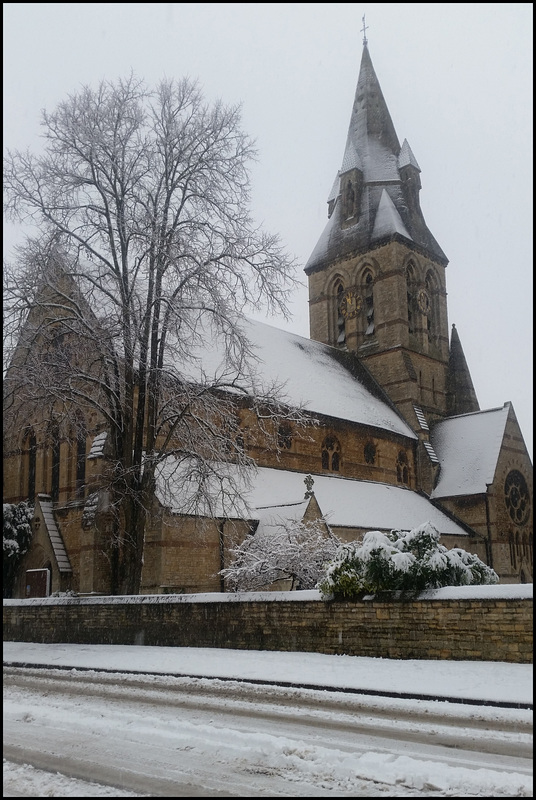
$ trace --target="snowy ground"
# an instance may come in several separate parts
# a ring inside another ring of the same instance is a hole
[[[55,669],[35,672],[25,683],[18,678],[29,670],[4,671],[4,796],[165,796],[165,790],[132,791],[132,786],[101,778],[99,773],[115,755],[125,764],[159,760],[158,776],[176,784],[176,796],[462,796],[532,797],[532,708],[532,666],[497,662],[407,661],[313,654],[132,646],[53,645],[4,642],[4,663],[46,664]],[[37,760],[28,759],[35,767],[13,763],[13,745],[68,754],[70,748],[90,752],[93,741],[98,750],[95,775],[68,770],[39,771]],[[409,700],[405,695],[449,697],[451,701]]]

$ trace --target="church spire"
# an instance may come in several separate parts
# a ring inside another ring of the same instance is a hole
[[[452,416],[479,411],[479,405],[458,333],[453,323],[452,328],[447,378],[447,415]]]
[[[399,180],[397,161],[401,149],[394,126],[370,57],[368,48],[365,44],[363,51],[360,70],[353,104],[347,138],[346,150],[352,146],[360,156],[363,164],[364,178],[366,182],[392,180]]]
[[[408,246],[429,256],[446,266],[449,261],[426,226],[419,203],[420,179],[420,167],[406,139],[401,146],[370,57],[366,35],[367,26],[363,17],[363,49],[360,68],[343,156],[333,189],[328,200],[328,223],[305,268],[307,274],[324,268],[334,260],[356,253],[362,253],[379,246],[396,237],[402,237]],[[388,218],[382,218],[382,208],[389,208]],[[383,192],[389,195],[389,203]],[[379,240],[378,231],[383,233]]]

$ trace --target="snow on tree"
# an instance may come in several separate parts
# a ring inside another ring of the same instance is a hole
[[[279,581],[290,580],[292,589],[310,589],[315,587],[319,579],[325,572],[326,566],[334,557],[341,542],[329,529],[323,519],[303,521],[280,518],[249,536],[239,545],[231,550],[232,561],[228,567],[219,572],[226,579],[228,588],[234,591],[256,591],[266,588]]]
[[[13,583],[22,558],[29,548],[32,536],[31,521],[33,514],[33,509],[27,502],[21,502],[17,504],[9,503],[3,503],[3,597],[11,597],[13,589]]]
[[[323,577],[317,584],[324,600],[353,600],[367,593],[374,593],[385,590],[401,590],[418,591],[446,586],[460,586],[472,584],[496,584],[499,579],[497,574],[476,556],[460,548],[448,549],[439,542],[440,534],[431,523],[427,522],[408,532],[394,530],[388,534],[377,531],[371,531],[365,534],[362,542],[354,542],[341,545]]]
[[[199,480],[199,497],[206,491],[204,476],[214,477],[209,463],[229,459],[241,466],[251,463],[242,445],[236,402],[252,407],[266,436],[272,436],[281,418],[303,423],[301,412],[287,409],[281,385],[264,386],[257,373],[254,354],[240,321],[247,310],[262,309],[287,316],[288,290],[296,285],[294,260],[285,253],[278,238],[256,226],[250,215],[249,163],[257,155],[252,141],[241,129],[240,108],[205,102],[195,82],[164,80],[153,90],[132,75],[126,79],[83,88],[42,117],[45,146],[44,154],[9,152],[4,161],[5,209],[15,221],[30,221],[39,231],[17,250],[17,264],[4,266],[5,340],[13,343],[6,383],[5,425],[16,431],[31,418],[44,425],[84,432],[87,419],[93,414],[108,431],[109,473],[105,487],[113,520],[111,536],[112,592],[137,593],[140,589],[146,520],[153,493],[156,466],[170,453],[181,463],[187,458]],[[223,355],[214,370],[205,372],[197,356],[217,342]]]

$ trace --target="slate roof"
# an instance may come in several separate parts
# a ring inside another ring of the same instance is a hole
[[[503,407],[447,418],[435,424],[430,434],[430,439],[441,465],[441,469],[437,486],[430,495],[435,499],[466,495],[483,494],[494,479],[500,450],[504,436],[506,424],[511,405],[507,401]]]
[[[249,364],[241,364],[241,373],[234,380],[236,385],[248,392],[261,385],[282,384],[286,405],[330,417],[359,423],[415,440],[416,435],[362,363],[354,355],[261,322],[245,319],[240,323],[251,345],[252,357]],[[185,375],[188,369],[191,381],[197,382],[203,372],[209,379],[224,371],[224,355],[221,349],[221,337],[212,337],[206,330],[205,344],[200,350],[197,365],[180,368],[180,374]]]
[[[324,268],[335,260],[354,253],[365,252],[395,237],[405,240],[416,250],[420,250],[446,265],[449,261],[426,225],[419,203],[409,202],[401,170],[410,167],[420,174],[420,167],[406,139],[401,147],[366,45],[363,50],[360,69],[342,162],[328,200],[335,204],[327,223],[305,267],[307,274]],[[340,177],[352,169],[358,169],[364,178],[358,220],[351,226],[342,225],[340,194]]]
[[[313,473],[313,492],[329,527],[355,527],[370,530],[409,530],[429,520],[442,534],[468,536],[467,530],[441,511],[423,495],[408,489],[389,484],[344,478],[339,476]],[[230,511],[217,501],[211,507],[212,516],[265,521],[279,513],[285,518],[299,518],[295,516],[305,509],[306,473],[260,467],[249,471],[242,482],[233,464],[214,465],[213,491],[217,490],[219,481],[224,480],[224,489],[228,490],[227,478],[238,480],[243,500]],[[186,491],[182,479],[188,470],[176,466],[171,456],[161,468],[157,477],[156,494],[161,503],[174,513],[183,513]],[[201,516],[208,510],[201,507],[196,511]]]
[[[54,517],[52,501],[48,495],[39,495],[38,499],[42,512],[46,528],[53,550],[59,571],[63,573],[71,573],[72,569],[70,563],[62,538]]]
[[[104,449],[108,434],[108,431],[102,431],[95,436],[92,443],[87,459],[93,459],[101,457],[104,455]]]

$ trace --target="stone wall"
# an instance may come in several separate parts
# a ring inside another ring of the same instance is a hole
[[[195,595],[148,595],[133,597],[67,597],[4,601],[4,640],[61,643],[126,644],[315,652],[384,658],[480,660],[532,663],[533,622],[532,595],[485,596],[441,598],[437,598],[413,599],[389,593],[355,602],[326,603],[320,600],[317,592],[291,592]]]

